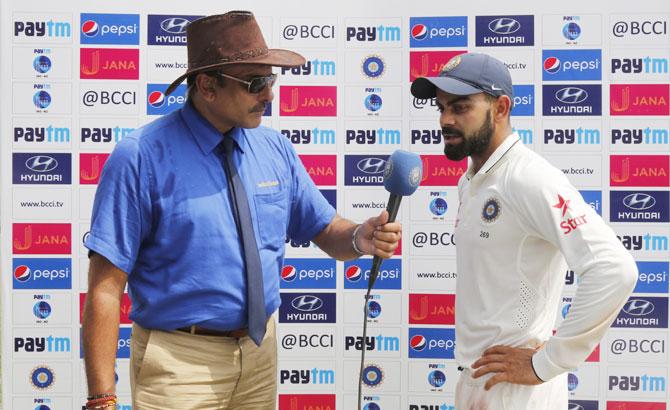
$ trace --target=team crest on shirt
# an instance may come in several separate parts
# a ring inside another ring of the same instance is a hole
[[[482,220],[486,223],[494,223],[499,217],[501,213],[501,209],[500,202],[495,198],[489,198],[485,203],[481,214]]]

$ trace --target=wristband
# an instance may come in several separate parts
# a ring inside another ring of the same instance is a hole
[[[356,240],[357,234],[362,225],[363,224],[358,224],[355,228],[352,235],[352,247],[359,257],[364,255],[364,251],[363,253],[358,247],[356,243]]]

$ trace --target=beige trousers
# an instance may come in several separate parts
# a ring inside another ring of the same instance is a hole
[[[277,352],[274,316],[268,322],[266,335],[259,348],[248,336],[239,339],[226,337],[193,335],[180,331],[170,332],[145,329],[134,323],[132,331],[130,376],[133,410],[200,410],[276,410],[277,382]]]
[[[456,387],[455,398],[455,409],[460,410],[563,410],[568,407],[567,374],[560,375],[547,382],[533,386],[520,385],[503,382],[495,385],[488,391],[484,390],[484,386],[489,377],[483,377],[479,379],[472,379],[472,370],[466,369],[462,371]]]

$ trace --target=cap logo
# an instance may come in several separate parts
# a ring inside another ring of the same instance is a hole
[[[452,70],[456,67],[461,63],[461,59],[460,56],[454,56],[454,57],[450,59],[446,65],[442,68],[441,74]]]

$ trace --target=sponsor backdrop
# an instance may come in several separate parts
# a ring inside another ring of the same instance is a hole
[[[281,307],[277,313],[279,325],[279,408],[283,410],[354,410],[359,351],[366,348],[364,409],[453,409],[457,367],[454,358],[455,283],[456,278],[454,222],[458,204],[456,185],[468,164],[444,159],[435,101],[412,99],[409,90],[414,77],[437,74],[450,57],[467,52],[487,52],[505,61],[516,83],[512,123],[526,145],[560,168],[611,226],[636,259],[641,273],[635,291],[605,338],[586,363],[568,374],[571,409],[666,409],[669,396],[668,265],[669,256],[670,6],[667,1],[628,2],[603,0],[540,5],[515,0],[478,9],[468,3],[458,4],[389,2],[364,4],[350,0],[331,4],[263,1],[227,1],[224,9],[253,8],[270,45],[297,50],[308,59],[303,67],[275,70],[282,75],[263,121],[290,140],[325,197],[345,216],[359,221],[383,210],[388,196],[382,186],[382,171],[389,154],[400,148],[421,154],[425,175],[419,190],[404,202],[399,216],[404,225],[403,245],[392,259],[384,263],[369,307],[369,337],[361,339],[363,296],[371,264],[370,258],[344,263],[330,259],[312,244],[286,240],[286,259],[281,274]],[[1,3],[2,59],[0,153],[2,192],[2,389],[7,409],[79,409],[86,394],[81,348],[80,313],[86,296],[88,261],[82,240],[88,232],[92,202],[103,165],[116,144],[141,125],[184,105],[186,85],[167,97],[163,92],[169,82],[186,69],[185,26],[196,17],[225,11],[209,3],[168,0],[155,5],[132,2],[9,0]],[[123,300],[116,370],[121,409],[131,409],[128,373],[131,301]],[[568,270],[557,325],[567,314],[579,280],[574,272]]]

